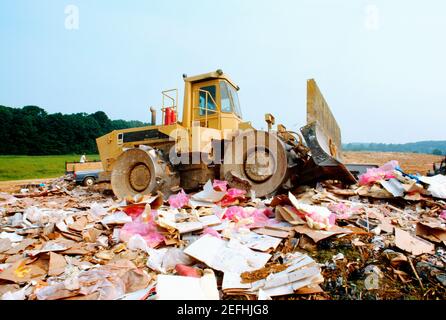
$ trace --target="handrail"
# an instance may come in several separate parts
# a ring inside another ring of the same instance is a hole
[[[165,113],[167,108],[171,108],[174,111],[176,120],[178,121],[177,103],[178,101],[178,89],[174,88],[176,89],[171,89],[162,91],[162,109],[161,107],[162,115],[162,120],[163,124],[167,124],[165,122]],[[166,106],[165,103],[165,99],[168,99],[173,102],[171,106]],[[172,92],[175,92],[175,98],[168,94]]]
[[[175,88],[175,89],[166,90],[162,91],[162,106],[163,108],[166,107],[165,104],[165,98],[166,98],[172,101],[172,106],[170,107],[177,107],[178,95],[178,89]],[[168,94],[171,92],[175,92],[175,98],[172,97]]]
[[[216,116],[218,120],[218,127],[220,130],[221,123],[220,119],[221,115],[219,111],[219,107],[215,100],[212,96],[210,92],[206,90],[199,89],[196,91],[205,93],[205,106],[204,108],[200,106],[193,107],[193,110],[197,109],[200,110],[205,110],[205,124],[206,128],[208,125],[208,111],[215,113]],[[215,107],[215,109],[209,109],[208,106],[209,98],[214,103]],[[193,112],[193,120],[195,120],[195,112]]]

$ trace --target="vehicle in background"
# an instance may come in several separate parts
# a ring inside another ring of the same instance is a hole
[[[77,184],[81,184],[84,186],[92,186],[99,181],[99,175],[102,170],[88,170],[86,171],[77,171],[71,174],[72,176],[72,181],[73,181]]]
[[[443,160],[439,163],[433,163],[433,171],[430,171],[428,174],[428,176],[433,176],[441,174],[442,175],[446,175],[446,156],[444,160]]]
[[[91,171],[97,170],[102,171],[103,167],[102,166],[102,162],[99,160],[93,160],[95,161],[79,162],[65,162],[65,174],[72,174],[79,171],[88,171],[93,170]]]

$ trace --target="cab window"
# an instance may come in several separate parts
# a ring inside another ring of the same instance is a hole
[[[230,97],[227,83],[222,81],[221,83],[220,81],[220,86],[221,106],[221,111],[224,112],[232,112],[231,102],[231,98]]]
[[[216,110],[216,106],[214,102],[215,100],[216,102],[216,87],[214,84],[213,86],[209,86],[201,87],[199,93],[199,98],[200,116],[205,116],[206,114],[206,98],[207,100],[207,113],[208,115],[215,114]],[[212,99],[209,97],[212,96]],[[205,93],[208,92],[209,94]]]
[[[242,117],[239,100],[237,91],[233,86],[229,85],[229,91],[234,109],[235,114],[240,118],[242,118]]]

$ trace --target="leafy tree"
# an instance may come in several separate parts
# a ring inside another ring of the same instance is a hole
[[[2,122],[0,126],[0,154],[33,155],[45,155],[79,153],[97,153],[96,138],[115,130],[148,125],[139,121],[111,120],[108,117],[103,111],[98,111],[92,114],[80,113],[66,115],[59,113],[49,114],[43,109],[37,106],[26,106],[22,108],[12,108],[4,106],[0,106],[0,118]]]
[[[364,151],[387,152],[408,152],[424,154],[433,154],[434,151],[437,154],[446,154],[446,141],[423,141],[419,142],[402,144],[395,144],[373,143],[352,143],[344,144],[343,147],[344,151]]]

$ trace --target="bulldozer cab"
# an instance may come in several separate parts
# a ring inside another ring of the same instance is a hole
[[[238,96],[238,86],[233,83],[228,77],[219,71],[189,78],[185,78],[185,91],[183,125],[191,127],[193,123],[199,123],[200,127],[219,130],[226,129],[231,129],[235,130],[239,128],[239,123],[243,121]]]

